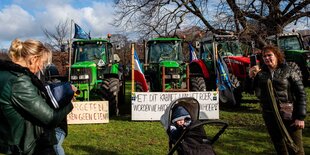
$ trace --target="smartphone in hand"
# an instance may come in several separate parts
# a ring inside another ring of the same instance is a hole
[[[250,66],[252,67],[256,65],[257,65],[257,58],[255,54],[254,54],[250,56]]]

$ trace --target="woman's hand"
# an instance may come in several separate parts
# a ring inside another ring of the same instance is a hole
[[[305,125],[304,121],[303,120],[299,120],[297,118],[291,126],[295,126],[300,129],[304,129]]]
[[[261,70],[258,65],[256,65],[252,67],[249,69],[249,76],[250,78],[254,78],[259,71],[261,71]]]
[[[71,88],[75,93],[77,90],[77,88],[73,85],[71,83]]]
[[[78,90],[75,86],[71,84],[71,88],[74,92],[74,97],[73,95],[72,101],[75,101],[76,100],[76,96],[78,96],[77,92]]]

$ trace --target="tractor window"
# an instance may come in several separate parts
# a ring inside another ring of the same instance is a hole
[[[212,43],[204,43],[203,46],[203,50],[200,57],[205,60],[210,59],[212,59],[213,51],[213,47]]]
[[[231,41],[228,41],[224,42],[220,42],[218,45],[218,51],[221,56],[240,56],[242,55],[242,51],[240,46],[239,46],[238,42]]]
[[[150,63],[157,63],[164,60],[183,61],[183,55],[181,49],[181,43],[179,42],[152,42],[149,46],[149,57]]]
[[[297,36],[291,36],[289,37],[283,37],[279,38],[279,45],[282,50],[299,50],[303,49],[300,41]]]
[[[84,45],[77,45],[75,52],[76,52],[76,62],[91,61],[93,61],[97,63],[100,59],[102,59],[105,54],[105,47],[103,45],[91,44],[88,44]]]

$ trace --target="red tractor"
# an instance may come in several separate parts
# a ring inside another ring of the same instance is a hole
[[[229,73],[233,74],[240,82],[240,91],[252,94],[255,92],[250,88],[251,80],[248,74],[248,69],[249,71],[251,61],[250,60],[250,54],[252,53],[252,49],[254,49],[254,44],[251,46],[241,43],[236,36],[232,35],[215,35],[214,38],[214,42],[215,42],[223,49],[218,49],[220,54],[225,62],[227,66]],[[258,60],[254,59],[255,63],[258,63]]]
[[[232,90],[236,105],[236,106],[240,106],[243,91],[252,92],[251,90],[246,89],[247,82],[249,85],[249,78],[247,72],[249,68],[250,64],[250,58],[245,56],[244,55],[239,42],[236,36],[232,35],[214,35],[205,39],[200,42],[199,59],[191,62],[190,65],[190,78],[202,78],[204,79],[207,90],[215,90],[217,87],[217,76],[219,68],[218,63],[217,65],[218,60],[224,60],[223,66],[222,68],[226,70],[229,78],[228,79],[232,86]],[[228,102],[228,98],[227,94],[220,94],[220,102],[224,103]]]

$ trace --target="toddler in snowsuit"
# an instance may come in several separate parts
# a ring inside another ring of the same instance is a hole
[[[207,154],[209,155],[213,155],[215,154],[212,147],[210,142],[208,139],[204,129],[203,125],[200,125],[194,128],[191,129],[189,128],[201,122],[199,120],[193,121],[192,120],[190,115],[188,111],[182,106],[177,106],[173,108],[172,113],[171,120],[172,120],[168,130],[168,134],[170,139],[173,144],[176,144],[184,132],[188,129],[188,132],[183,136],[183,140],[182,141],[177,149],[177,151],[179,155],[203,155]]]

